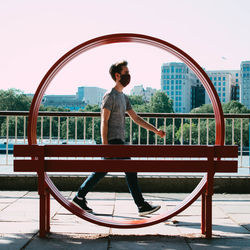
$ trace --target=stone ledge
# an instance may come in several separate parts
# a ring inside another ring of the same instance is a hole
[[[144,176],[139,176],[139,182],[142,192],[163,192],[167,193],[178,192],[191,192],[196,187],[202,176],[184,176],[176,175],[152,176],[146,175]],[[216,176],[214,184],[214,193],[238,193],[242,194],[246,193],[250,193],[250,176]],[[18,175],[0,175],[0,190],[24,190],[33,191],[37,190],[37,179],[36,175],[28,175],[20,174]],[[108,176],[101,180],[93,190],[94,191],[117,192],[128,192],[125,176],[118,176]],[[70,175],[54,175],[50,177],[59,190],[64,191],[76,191],[78,188],[86,178],[86,176]]]

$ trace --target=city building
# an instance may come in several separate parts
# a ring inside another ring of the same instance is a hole
[[[230,101],[231,93],[232,79],[232,75],[227,71],[218,70],[215,70],[211,71],[206,71],[215,88],[217,92],[221,103],[226,103]],[[207,92],[205,95],[205,101],[207,104],[211,102],[209,98]]]
[[[250,108],[250,61],[242,61],[240,67],[241,84],[240,89],[240,99],[241,103],[247,107],[249,110]]]
[[[173,106],[174,112],[185,113],[190,112],[191,108],[192,108],[191,87],[197,85],[197,78],[194,74],[184,63],[171,62],[169,63],[164,63],[161,68],[161,90],[167,94],[169,98],[173,99]]]
[[[130,95],[138,95],[142,96],[144,101],[149,102],[151,98],[155,93],[157,90],[150,87],[146,87],[146,89],[143,88],[143,85],[136,85],[138,86],[134,86],[132,90],[130,91]]]
[[[86,105],[90,104],[91,105],[101,105],[102,100],[104,93],[105,95],[106,90],[98,87],[78,87],[78,92],[74,95],[46,95],[43,97],[42,104],[45,106],[49,106],[60,107],[69,109],[73,111],[75,110],[84,109]]]
[[[239,101],[240,99],[239,91],[240,87],[240,71],[238,70],[213,70],[211,71],[206,71],[206,72],[210,78],[219,96],[221,103],[226,103],[232,100],[236,100]],[[211,103],[211,102],[206,92],[205,98],[205,102],[207,103]]]
[[[45,106],[49,106],[60,107],[69,109],[73,111],[81,109],[84,109],[86,105],[87,104],[83,102],[79,100],[78,100],[76,95],[46,95],[43,97],[42,104]]]
[[[204,103],[205,105],[205,92],[206,92],[204,87],[203,86],[199,81],[197,78],[197,85],[195,86],[191,86],[191,109],[192,109],[202,106]]]
[[[78,87],[77,98],[80,101],[84,102],[85,104],[96,105],[101,105],[102,100],[103,96],[107,90],[97,87],[90,87],[80,86],[82,87]]]

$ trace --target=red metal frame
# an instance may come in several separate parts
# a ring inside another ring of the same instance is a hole
[[[211,81],[205,72],[196,61],[183,51],[175,46],[163,40],[150,36],[139,34],[124,33],[120,34],[113,34],[99,37],[80,44],[68,52],[63,56],[52,66],[44,77],[39,85],[32,101],[29,115],[28,132],[28,139],[29,145],[33,145],[37,144],[37,137],[36,133],[38,112],[44,94],[46,90],[53,78],[63,67],[67,63],[75,57],[84,52],[93,48],[107,44],[133,42],[151,45],[162,49],[174,55],[186,64],[197,76],[205,88],[209,96],[213,106],[216,123],[216,145],[224,145],[224,135],[225,129],[223,112],[218,95]],[[48,225],[49,218],[48,211],[49,205],[47,193],[51,193],[61,204],[75,214],[87,220],[89,216],[88,216],[63,198],[42,167],[38,172],[39,184],[39,194],[41,195],[40,218],[43,222],[42,225],[43,229],[45,223],[45,231],[40,232],[40,236],[44,236],[49,230]],[[207,237],[211,238],[211,203],[213,190],[213,173],[205,175],[197,187],[187,198],[186,203],[182,203],[182,208],[186,208],[187,204],[190,205],[189,201],[192,201],[206,189],[206,193],[202,195],[203,209],[203,218],[206,217],[208,222],[206,224],[202,223],[202,231],[205,232]],[[132,228],[136,225],[145,226],[160,222],[158,218],[145,219],[143,223],[135,221],[129,222],[122,226],[120,222],[114,223],[112,227],[121,227]],[[110,227],[109,223],[91,215],[92,221],[94,223]],[[161,216],[166,219],[166,214]],[[171,215],[178,214],[173,212]],[[46,188],[44,185],[46,182]]]

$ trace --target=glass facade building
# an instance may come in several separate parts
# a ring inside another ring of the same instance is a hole
[[[191,85],[194,84],[197,79],[195,75],[189,69],[184,63],[170,62],[172,63],[164,63],[161,68],[161,90],[167,94],[169,98],[173,99],[173,106],[174,112],[179,113],[185,113],[190,112],[191,108]]]
[[[241,103],[247,107],[249,110],[250,108],[250,61],[245,61],[241,62],[241,67],[240,72],[241,80],[240,93],[240,97]]]
[[[240,79],[240,71],[238,70],[216,70],[214,71],[206,71],[216,90],[220,99],[221,103],[226,103],[230,101],[232,96],[234,96],[235,101],[240,99],[239,93]],[[211,103],[207,94],[206,92],[206,103]]]

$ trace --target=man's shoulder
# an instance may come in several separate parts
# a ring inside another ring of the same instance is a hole
[[[108,90],[104,93],[103,98],[105,98],[109,96],[111,96],[113,91],[112,90],[114,89],[110,89]]]

